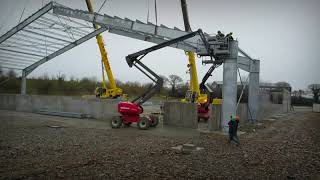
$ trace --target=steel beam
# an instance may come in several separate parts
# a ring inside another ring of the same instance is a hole
[[[238,68],[239,68],[247,72],[250,72],[250,59],[247,58],[242,56],[238,56],[237,62]]]
[[[67,29],[64,27],[51,27],[47,24],[44,23],[39,20],[41,19],[39,19],[33,23],[35,23],[35,24],[43,26],[48,26],[46,27],[40,27],[28,26],[26,29],[34,30],[45,31],[50,34],[50,31],[46,31],[49,30],[57,30],[64,31]],[[73,34],[73,35],[80,36],[80,37],[85,35],[89,33],[82,33],[84,32],[77,31],[76,27],[74,27],[68,26],[69,32]]]
[[[28,55],[32,56],[41,57],[45,57],[42,55],[32,53],[28,53],[20,51],[8,49],[0,48],[0,50],[11,52],[16,53]]]
[[[105,27],[109,29],[109,32],[119,35],[141,40],[151,42],[158,44],[162,43],[168,40],[176,38],[188,33],[177,28],[172,29],[163,25],[157,26],[151,23],[146,24],[138,20],[134,21],[126,18],[124,19],[114,16],[114,17],[104,14],[106,15],[96,14],[98,13],[92,14],[86,11],[80,10],[75,10],[67,7],[57,6],[53,6],[53,14],[61,15],[66,17],[70,17],[98,24]],[[170,46],[172,47],[201,54],[206,52],[206,49],[199,36],[195,36],[197,37],[192,38],[187,41],[182,42],[175,46]],[[244,55],[243,59],[246,58],[253,59],[239,48],[239,52]],[[242,67],[246,69],[248,68]]]
[[[30,59],[31,57],[32,59],[35,58],[29,55],[23,55],[15,53],[9,52],[5,52],[2,50],[0,50],[1,54],[1,55],[11,57],[11,56],[15,57],[24,58]]]
[[[25,68],[26,75],[30,74],[34,69],[46,62],[59,55],[60,55],[65,52],[90,39],[103,32],[107,30],[107,29],[102,27],[102,28],[99,29],[94,31],[91,33],[83,37],[78,40],[77,40],[66,46],[42,59]]]
[[[91,26],[85,21],[87,24],[84,24],[77,21],[73,20],[68,17],[62,16],[60,16],[60,18],[71,22],[73,23],[87,28],[93,30],[93,27]],[[54,17],[56,17],[56,14],[49,12],[46,14],[50,15]],[[40,17],[44,19],[49,17],[45,17],[44,16]],[[87,31],[84,33],[88,34],[89,32]]]
[[[43,36],[44,37],[53,39],[58,41],[62,41],[67,43],[71,43],[71,41],[68,41],[64,39],[59,38],[52,36],[47,35],[32,31],[28,30],[23,29],[25,30],[22,31],[25,32],[39,36]]]
[[[65,30],[65,29],[69,29],[73,32],[77,31],[77,32],[82,34],[82,36],[87,34],[91,32],[87,31],[86,31],[82,29],[80,29],[76,27],[70,26],[72,25],[62,23],[61,19],[63,19],[57,15],[54,15],[56,16],[54,17],[59,19],[59,21],[54,20],[44,17],[40,17],[37,21],[41,22],[40,23],[48,25],[49,22],[50,24],[50,22],[54,24],[56,24],[60,26]],[[68,22],[72,23],[74,22],[70,21]],[[66,20],[64,21],[69,21],[67,20]],[[64,27],[65,26],[67,27]]]
[[[14,27],[5,34],[4,35],[0,37],[0,44],[5,41],[5,40],[9,38],[16,33],[21,30],[28,25],[44,14],[51,10],[53,7],[54,2],[51,2],[49,3],[35,13],[16,26]]]
[[[15,35],[16,36],[10,38],[10,39],[19,40],[24,40],[34,44],[39,44],[45,40],[43,39],[41,39],[37,37],[28,35],[26,34],[22,34],[22,33],[20,34],[15,34]],[[66,45],[66,44],[70,44],[68,43],[61,43],[48,40],[46,40],[47,44],[47,46],[50,46],[57,45],[57,46],[54,46],[54,48],[60,49],[61,47],[57,47],[59,46],[58,45],[63,45],[62,47]],[[34,40],[37,40],[41,42],[39,42],[30,40],[30,38]],[[15,37],[18,36],[20,37]]]
[[[137,39],[152,42],[158,44],[162,43],[168,40],[183,36],[189,33],[183,31],[177,29],[179,28],[171,29],[164,26],[157,26],[150,23],[146,24],[140,21],[135,21],[128,19],[122,19],[118,17],[112,17],[107,15],[93,14],[86,11],[79,10],[75,10],[70,8],[59,6],[53,6],[53,13],[64,16],[84,20],[89,22],[96,23],[109,29],[109,32],[112,33]],[[196,36],[183,42],[180,42],[178,46],[174,47],[188,51],[200,52],[201,51],[206,52],[205,48],[200,37]],[[189,49],[193,46],[192,50]]]
[[[15,48],[21,49],[21,47],[27,48],[31,48],[29,49],[24,49],[28,51],[41,52],[42,49],[44,52],[45,53],[49,51],[54,51],[57,49],[51,49],[51,47],[42,47],[46,45],[44,44],[37,45],[31,44],[26,44],[13,41],[11,41],[8,40],[4,42],[9,44],[2,44],[2,46],[0,46],[0,47]],[[40,50],[41,51],[36,51],[36,50]]]
[[[239,53],[240,53],[251,60],[252,61],[254,61],[254,59],[250,57],[247,53],[240,48],[238,46],[238,49]]]
[[[108,32],[119,35],[132,38],[135,39],[141,40],[154,43],[156,44],[160,44],[165,42],[169,40],[168,39],[164,39],[160,37],[147,37],[143,34],[141,34],[133,32],[126,31],[115,29],[110,29]],[[189,44],[180,42],[181,43],[177,43],[169,46],[171,47],[179,49],[184,49],[182,50],[190,51],[194,52],[197,51],[197,47]]]

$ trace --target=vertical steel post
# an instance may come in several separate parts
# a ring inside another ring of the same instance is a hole
[[[25,70],[22,70],[21,85],[21,95],[25,95],[26,93],[26,80],[27,74]]]
[[[228,127],[227,124],[230,119],[230,116],[235,116],[236,114],[237,92],[237,68],[238,46],[238,42],[236,41],[230,41],[230,54],[229,58],[225,59],[223,65],[223,85],[222,94],[223,98],[222,109],[222,113],[221,126],[223,131],[226,132],[228,131]]]
[[[252,122],[255,122],[257,119],[258,109],[259,83],[259,77],[260,65],[260,61],[258,60],[252,60],[254,61],[250,61],[249,83],[248,105],[248,120]]]

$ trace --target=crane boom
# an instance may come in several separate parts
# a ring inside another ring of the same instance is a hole
[[[197,101],[200,96],[201,96],[200,91],[198,80],[196,64],[195,63],[195,53],[193,52],[187,52],[189,64],[188,65],[190,69],[190,83],[189,88],[191,92],[188,93],[189,98],[187,98],[187,101],[191,101],[192,102]],[[186,0],[181,0],[181,6],[183,17],[183,18],[185,29],[186,32],[190,32],[192,31],[191,28],[188,15],[187,5]]]
[[[118,88],[115,81],[110,65],[107,52],[105,48],[105,46],[102,35],[100,34],[99,33],[96,37],[102,60],[109,82],[109,88],[107,88],[104,78],[104,73],[103,75],[102,90],[96,91],[96,95],[103,98],[115,98],[122,95],[122,89]],[[92,5],[90,0],[86,0],[86,4],[89,11],[89,12],[93,14],[94,12]],[[94,23],[93,22],[93,26],[95,29],[99,29],[100,27]]]

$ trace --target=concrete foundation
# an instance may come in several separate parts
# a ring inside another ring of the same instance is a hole
[[[88,99],[79,97],[61,96],[53,96],[31,95],[20,95],[0,94],[0,109],[13,110],[25,112],[36,112],[42,110],[54,111],[69,112],[82,113],[87,114],[94,118],[102,120],[109,119],[113,116],[118,114],[117,111],[117,105],[120,100],[112,100],[92,99]]]
[[[284,91],[279,93],[282,96],[280,104],[278,102],[274,104],[273,100],[270,100],[270,93],[268,92],[260,92],[257,106],[259,110],[256,117],[259,121],[260,120],[267,118],[276,114],[285,113],[286,113],[290,112],[291,100],[290,92],[286,90],[282,90]],[[252,109],[249,110],[247,104],[239,104],[237,111],[237,115],[239,115],[242,122],[245,122],[252,119],[251,116],[254,116]]]
[[[240,118],[240,122],[243,123],[247,122],[253,119],[255,119],[260,120],[265,119],[276,114],[285,113],[289,112],[290,110],[291,99],[290,96],[290,92],[286,90],[285,91],[281,92],[282,100],[282,104],[274,103],[270,100],[270,93],[265,92],[261,92],[258,98],[258,102],[257,107],[253,110],[248,108],[248,104],[246,103],[240,103],[238,106],[236,113]],[[229,119],[227,119],[223,121],[222,110],[222,109],[221,105],[211,105],[211,115],[208,121],[208,129],[211,131],[215,131],[220,130],[227,125],[220,123],[226,121],[225,122],[229,121]],[[314,106],[315,112],[320,112],[320,104],[315,104]],[[254,115],[256,109],[260,109],[256,113],[258,114]]]
[[[217,131],[221,130],[221,118],[222,112],[221,114],[222,110],[221,112],[222,106],[220,105],[211,105],[210,107],[211,109],[210,114],[210,118],[208,120],[208,129],[211,131]]]
[[[163,123],[166,125],[174,126],[178,127],[191,128],[195,129],[198,128],[197,113],[197,105],[192,103],[171,102],[165,102],[164,105],[164,116]]]

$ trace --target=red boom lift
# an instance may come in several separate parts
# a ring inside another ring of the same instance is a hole
[[[154,82],[155,84],[151,86],[147,91],[135,99],[130,102],[119,102],[118,107],[118,111],[121,115],[115,117],[111,120],[111,124],[112,128],[119,128],[123,124],[128,127],[132,123],[137,123],[140,130],[141,129],[148,129],[150,125],[150,127],[154,127],[158,124],[158,120],[155,116],[151,115],[145,116],[140,116],[143,112],[142,104],[148,100],[158,91],[159,91],[163,84],[163,79],[153,71],[141,62],[141,59],[151,52],[160,49],[177,43],[193,37],[199,34],[201,38],[206,47],[208,54],[212,53],[207,42],[203,33],[201,29],[171,40],[165,42],[140,51],[129,55],[126,58],[127,64],[128,62],[129,67],[135,66],[139,70]]]

